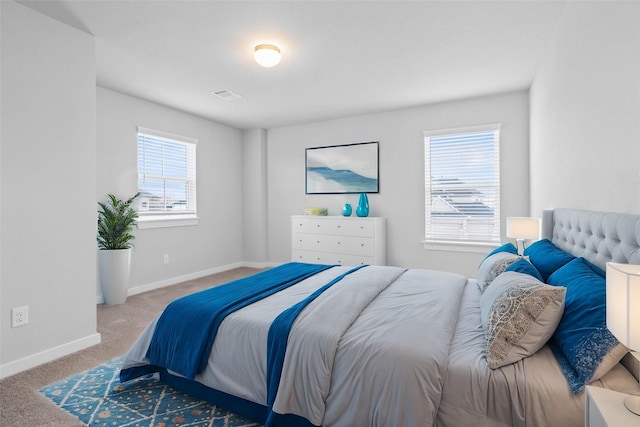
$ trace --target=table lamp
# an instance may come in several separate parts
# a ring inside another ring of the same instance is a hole
[[[608,262],[606,266],[606,326],[620,342],[631,350],[640,350],[640,265],[633,265]],[[624,402],[626,409],[640,416],[640,396],[631,396],[625,398]]]
[[[516,243],[518,251],[518,254],[522,254],[526,246],[526,239],[535,240],[539,240],[541,233],[541,222],[540,218],[524,217],[507,217],[506,224],[506,233],[507,237],[516,239]],[[521,246],[523,250],[519,250]]]

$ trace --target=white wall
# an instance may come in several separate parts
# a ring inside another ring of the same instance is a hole
[[[540,66],[531,89],[531,214],[538,216],[543,209],[562,207],[632,213],[640,213],[640,2],[568,2],[547,56]]]
[[[329,208],[329,215],[340,215],[342,206],[347,200],[355,206],[358,195],[305,195],[305,148],[310,147],[380,140],[380,194],[369,194],[370,216],[387,216],[387,262],[394,265],[454,271],[474,277],[482,254],[433,251],[426,251],[421,242],[424,237],[424,154],[423,131],[502,122],[501,143],[502,210],[503,221],[508,216],[526,215],[529,211],[528,148],[528,91],[511,93],[430,105],[402,110],[269,130],[267,147],[268,181],[268,237],[269,261],[282,262],[290,260],[290,215],[301,213],[304,207],[317,206]]]
[[[134,293],[212,273],[243,261],[242,184],[243,180],[241,132],[230,127],[107,89],[97,87],[97,184],[94,190],[97,200],[104,200],[106,194],[111,193],[123,198],[135,194],[137,190],[137,127],[141,126],[197,139],[197,207],[199,222],[196,226],[177,227],[135,230],[130,291]],[[163,254],[169,254],[170,264],[163,263]]]
[[[242,190],[243,198],[243,261],[260,266],[267,261],[267,231],[268,227],[267,218],[267,168],[266,155],[267,133],[266,129],[253,129],[242,132],[243,174],[243,186]]]
[[[96,219],[95,196],[96,121],[94,38],[15,3],[3,1],[1,23],[1,184],[1,227],[0,354],[0,378],[100,342],[100,336],[96,332],[96,276],[95,241]],[[11,329],[11,307],[29,306],[29,324]]]

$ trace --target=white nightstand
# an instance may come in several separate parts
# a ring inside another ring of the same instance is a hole
[[[632,413],[625,408],[623,401],[627,394],[592,386],[587,386],[585,396],[586,401],[585,406],[585,427],[629,427],[640,426],[640,417]]]

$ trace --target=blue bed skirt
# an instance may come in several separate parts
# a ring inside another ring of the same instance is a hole
[[[245,418],[264,424],[266,423],[269,412],[268,407],[229,394],[224,392],[207,387],[200,383],[183,377],[170,374],[165,368],[158,368],[157,371],[160,375],[160,380],[171,387],[189,394],[195,397],[206,401]],[[316,427],[303,417],[291,414],[276,414],[276,418],[271,420],[279,427]]]
[[[268,411],[267,407],[205,386],[201,383],[168,373],[165,368],[159,368],[160,378],[161,381],[179,390],[223,408],[229,411],[241,416],[263,424],[266,422]]]

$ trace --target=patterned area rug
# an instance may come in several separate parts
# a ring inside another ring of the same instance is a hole
[[[260,424],[247,420],[204,401],[199,400],[159,382],[157,375],[151,375],[121,384],[119,380],[119,369],[122,358],[118,358],[87,371],[41,389],[40,391],[62,409],[77,417],[88,426],[152,426],[159,427],[182,426],[236,427],[262,426]]]

